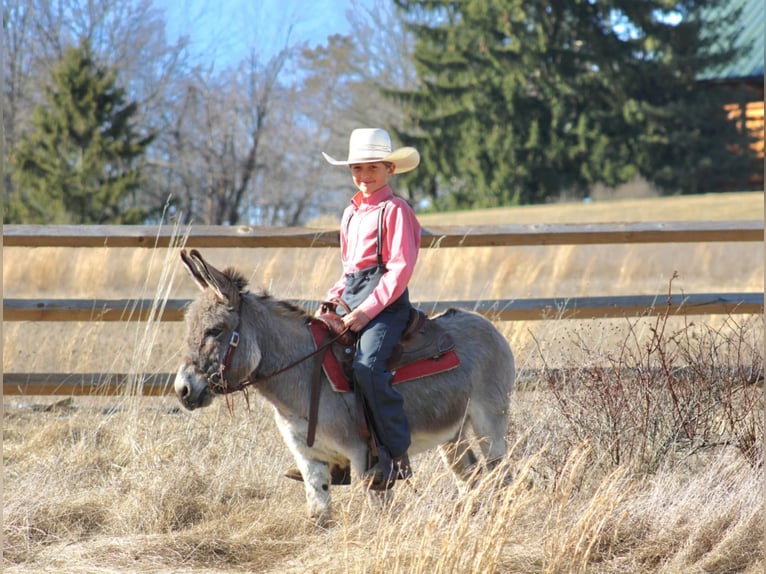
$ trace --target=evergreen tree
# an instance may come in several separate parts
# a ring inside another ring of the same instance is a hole
[[[698,81],[705,72],[737,59],[742,51],[735,47],[735,39],[741,32],[741,6],[718,0],[685,2],[681,21],[669,27],[647,15],[632,15],[646,33],[639,39],[638,64],[626,82],[630,96],[622,107],[628,130],[635,138],[634,159],[645,178],[667,193],[698,193],[726,187],[730,182],[741,181],[743,175],[757,171],[758,160],[749,151],[750,136],[744,126],[738,126],[726,116],[725,104],[744,102],[746,97],[741,87],[721,84],[716,86]],[[708,15],[715,8],[715,21],[708,20]],[[744,153],[732,153],[733,149],[748,150]]]
[[[694,89],[696,74],[716,59],[733,57],[731,50],[714,52],[698,40],[702,30],[696,15],[716,0],[686,0],[671,4],[686,17],[680,23],[668,21],[665,1],[606,0],[597,2],[562,0],[466,0],[458,3],[445,0],[396,0],[418,42],[414,56],[421,87],[415,92],[394,94],[408,103],[414,129],[400,138],[419,144],[425,165],[412,177],[442,207],[481,207],[542,202],[568,191],[584,197],[597,181],[613,186],[640,174],[667,189],[689,191],[696,188],[711,160],[699,158],[701,148],[714,152],[720,162],[730,158],[715,137],[728,130],[721,106],[712,106],[709,95]],[[702,125],[717,127],[701,132]]]
[[[46,105],[38,106],[33,112],[33,129],[22,137],[11,159],[14,178],[17,182],[18,196],[11,199],[4,215],[5,222],[20,223],[141,223],[148,211],[136,205],[133,196],[141,183],[140,160],[152,138],[138,135],[131,121],[137,110],[135,103],[126,103],[124,90],[116,86],[115,73],[97,65],[88,42],[84,41],[78,47],[67,50],[62,61],[52,74],[52,81],[45,91]]]

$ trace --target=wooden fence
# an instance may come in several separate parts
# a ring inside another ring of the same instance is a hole
[[[471,226],[424,227],[421,244],[423,248],[447,248],[499,246],[593,245],[643,243],[753,242],[765,240],[763,220],[731,221],[587,224]],[[78,247],[174,248],[183,245],[188,248],[338,247],[339,231],[301,228],[279,228],[196,226],[184,233],[169,226],[52,226],[6,225],[3,232],[3,247]],[[417,305],[429,312],[438,312],[453,306],[471,308],[495,321],[632,317],[669,312],[674,315],[763,314],[764,293],[688,293],[663,297],[644,295],[466,301],[417,301]],[[188,300],[179,299],[169,300],[158,309],[148,300],[56,299],[7,299],[3,298],[3,321],[144,321],[151,318],[162,321],[181,321]],[[142,393],[150,395],[165,393],[172,374],[157,374],[149,376],[120,374],[4,373],[3,384],[4,394],[86,394],[92,392],[115,393],[124,390],[127,382],[138,380]],[[309,308],[317,307],[319,301],[298,301]]]

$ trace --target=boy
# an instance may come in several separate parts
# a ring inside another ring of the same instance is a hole
[[[350,136],[348,159],[338,161],[323,152],[324,157],[331,165],[350,166],[352,179],[358,191],[344,211],[341,221],[341,255],[344,273],[328,292],[328,300],[342,298],[352,310],[343,316],[344,325],[359,335],[353,366],[354,380],[365,399],[379,445],[377,463],[363,475],[370,489],[383,490],[390,488],[397,479],[412,476],[407,451],[410,445],[410,431],[401,395],[391,385],[393,374],[385,367],[406,327],[410,311],[408,284],[414,270],[420,244],[420,225],[413,211],[406,201],[393,195],[388,180],[394,175],[416,169],[420,159],[416,149],[405,147],[392,151],[390,136],[384,129],[355,129]]]

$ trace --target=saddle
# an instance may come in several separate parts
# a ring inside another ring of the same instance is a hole
[[[424,359],[437,359],[454,348],[454,342],[450,334],[445,331],[438,323],[428,318],[421,309],[411,308],[408,322],[403,334],[401,342],[394,347],[393,354],[386,365],[391,372]],[[356,334],[346,330],[342,318],[332,309],[323,304],[320,314],[312,319],[322,324],[328,329],[330,337],[337,337],[331,349],[337,360],[341,365],[347,378],[351,379],[353,358],[355,353]]]
[[[450,334],[445,331],[438,323],[428,318],[422,310],[413,308],[410,312],[410,319],[403,335],[402,340],[394,349],[392,356],[387,365],[390,371],[395,371],[400,368],[424,359],[434,359],[440,357],[454,348],[455,344]]]
[[[311,319],[309,326],[320,354],[315,361],[309,403],[307,446],[312,446],[315,438],[320,390],[320,373],[323,369],[334,389],[339,392],[353,392],[356,396],[357,420],[360,436],[369,443],[368,468],[372,467],[378,456],[376,436],[370,423],[368,408],[358,389],[352,387],[350,383],[353,379],[353,362],[357,335],[346,328],[341,317],[335,311],[336,304],[340,304],[349,312],[348,306],[342,301],[323,302],[319,314]],[[421,310],[412,308],[400,343],[396,346],[387,366],[390,371],[395,372],[393,384],[397,384],[397,369],[400,375],[410,366],[410,372],[398,377],[400,382],[429,375],[456,367],[460,362],[454,350],[454,341],[448,332],[435,321],[428,318]],[[333,342],[322,349],[329,341]]]

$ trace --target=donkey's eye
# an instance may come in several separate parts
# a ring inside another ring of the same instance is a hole
[[[217,338],[222,334],[223,330],[224,329],[215,327],[213,328],[207,329],[204,333],[204,338]]]

